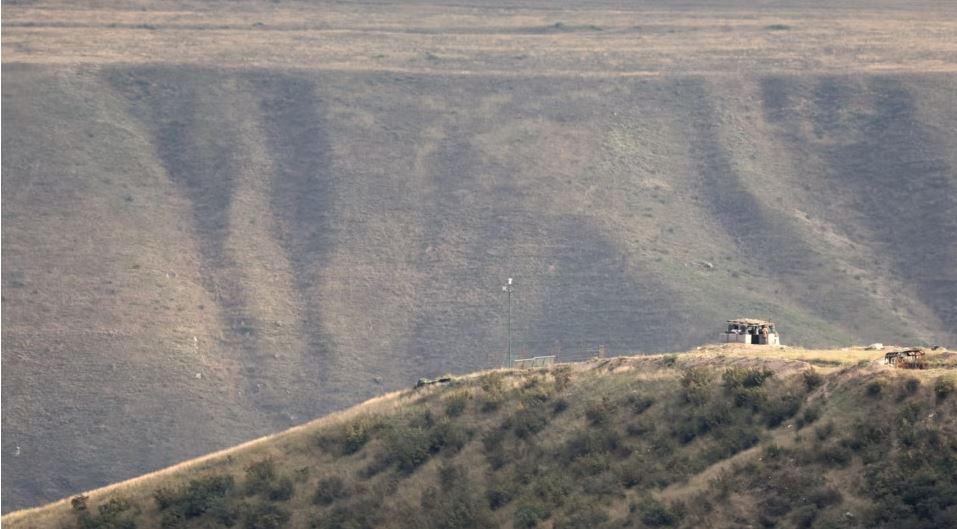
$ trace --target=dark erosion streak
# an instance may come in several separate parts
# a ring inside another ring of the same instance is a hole
[[[302,355],[304,374],[319,383],[319,390],[325,398],[334,398],[337,393],[334,373],[346,368],[337,361],[332,338],[322,331],[322,310],[316,296],[315,277],[325,262],[335,241],[329,235],[330,217],[334,203],[335,187],[330,161],[330,147],[321,98],[317,96],[316,82],[311,79],[284,74],[264,73],[247,77],[261,98],[260,103],[267,144],[275,169],[271,185],[271,212],[277,220],[277,238],[286,255],[294,277],[296,292],[304,309],[302,324],[307,349]],[[314,404],[303,400],[301,412],[307,416],[315,415]]]
[[[474,241],[457,249],[466,255],[466,267],[448,267],[429,258],[422,252],[417,268],[428,271],[430,276],[440,274],[445,276],[444,283],[457,292],[443,292],[430,282],[420,286],[416,294],[421,310],[415,315],[410,340],[413,357],[421,357],[430,374],[487,368],[490,354],[504,348],[499,341],[499,327],[496,320],[505,312],[498,309],[499,296],[489,296],[490,306],[478,307],[455,302],[451,305],[433,302],[439,299],[456,300],[478,282],[478,288],[487,288],[490,294],[497,294],[498,284],[480,284],[491,275],[483,263],[489,263],[486,253],[490,245],[500,248],[510,247],[514,241],[514,232],[510,228],[517,214],[512,194],[501,190],[490,197],[483,193],[476,174],[493,174],[501,178],[506,171],[497,164],[487,165],[474,151],[470,140],[480,132],[478,123],[454,123],[446,129],[446,137],[429,161],[430,171],[430,191],[423,203],[425,223],[422,244],[436,248],[458,233],[472,234],[464,239]],[[463,189],[471,191],[484,199],[478,208],[464,204],[456,192]],[[500,333],[504,341],[504,316]]]
[[[855,141],[824,148],[824,159],[831,168],[829,186],[845,189],[847,194],[856,198],[854,206],[886,247],[901,275],[915,282],[918,296],[942,321],[952,334],[957,326],[957,203],[952,174],[954,170],[937,151],[941,148],[923,128],[918,118],[914,97],[899,80],[881,77],[869,81],[866,87],[871,109],[847,124],[834,116],[835,105],[831,99],[843,99],[855,89],[833,80],[822,81],[816,95],[815,128],[831,134],[845,134],[850,130]],[[931,271],[931,276],[914,274],[915,269]]]
[[[677,111],[688,113],[690,156],[698,171],[701,184],[700,194],[706,198],[705,206],[736,245],[745,258],[779,284],[786,285],[794,297],[806,304],[811,302],[825,312],[819,314],[824,317],[840,317],[839,308],[832,307],[822,299],[826,294],[808,287],[801,279],[806,271],[822,264],[821,256],[801,238],[795,227],[777,213],[764,207],[748,186],[753,185],[743,180],[734,164],[732,156],[721,142],[721,126],[711,102],[712,96],[702,78],[675,81],[680,103],[688,107]],[[772,122],[784,120],[790,115],[787,82],[774,78],[762,80],[762,96],[766,117]]]
[[[214,135],[202,127],[216,127],[216,123],[208,119],[218,111],[201,98],[207,94],[215,101],[216,94],[199,93],[200,87],[218,86],[222,79],[218,75],[191,68],[143,68],[124,72],[113,71],[108,78],[112,85],[129,100],[132,112],[152,135],[157,154],[170,180],[190,202],[194,228],[199,240],[198,249],[202,263],[200,271],[202,284],[221,309],[225,346],[242,352],[247,366],[256,364],[260,352],[255,334],[256,325],[248,310],[248,297],[240,279],[236,275],[237,264],[225,247],[230,230],[229,219],[234,186],[236,137],[232,130],[219,130]],[[247,378],[247,392],[256,393],[258,385],[256,377]]]
[[[706,206],[735,243],[741,246],[742,251],[756,263],[769,263],[763,267],[777,275],[786,275],[798,268],[807,260],[799,257],[811,251],[789,225],[764,208],[742,179],[734,165],[731,154],[727,152],[720,139],[720,126],[710,102],[711,96],[702,80],[683,80],[677,82],[681,100],[689,106],[689,143],[691,157],[699,173],[702,184],[701,194],[707,198]],[[783,96],[770,98],[778,101]]]
[[[561,361],[585,361],[599,345],[605,345],[609,354],[630,354],[638,351],[653,352],[665,351],[700,343],[700,337],[687,333],[689,315],[680,296],[650,274],[637,273],[629,267],[625,258],[611,239],[598,228],[589,216],[574,214],[544,216],[542,229],[548,236],[550,243],[546,253],[548,261],[556,263],[561,273],[553,275],[543,274],[543,310],[531,334],[535,353],[552,354],[556,346],[560,348]]]

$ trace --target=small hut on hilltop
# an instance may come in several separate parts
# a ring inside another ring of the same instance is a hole
[[[742,318],[742,319],[727,320],[727,330],[720,335],[720,343],[738,343],[752,345],[780,345],[780,338],[772,321]]]

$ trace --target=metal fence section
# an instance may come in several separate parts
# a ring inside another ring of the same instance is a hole
[[[554,364],[556,358],[553,354],[552,356],[541,356],[525,359],[517,359],[513,361],[512,366],[517,369],[526,369],[550,366]]]

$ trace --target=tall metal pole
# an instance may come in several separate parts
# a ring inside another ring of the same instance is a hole
[[[501,288],[507,293],[507,345],[506,368],[512,368],[512,360],[510,322],[511,316],[510,299],[513,288],[513,279],[508,277],[507,284]]]
[[[510,330],[510,317],[511,312],[510,309],[510,305],[511,289],[509,289],[507,296],[507,367],[512,368],[512,358]]]

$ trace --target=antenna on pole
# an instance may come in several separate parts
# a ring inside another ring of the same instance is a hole
[[[510,300],[513,289],[513,278],[509,277],[506,283],[501,289],[507,294],[507,326],[506,330],[507,338],[507,349],[505,367],[512,368],[511,334],[511,315]]]

